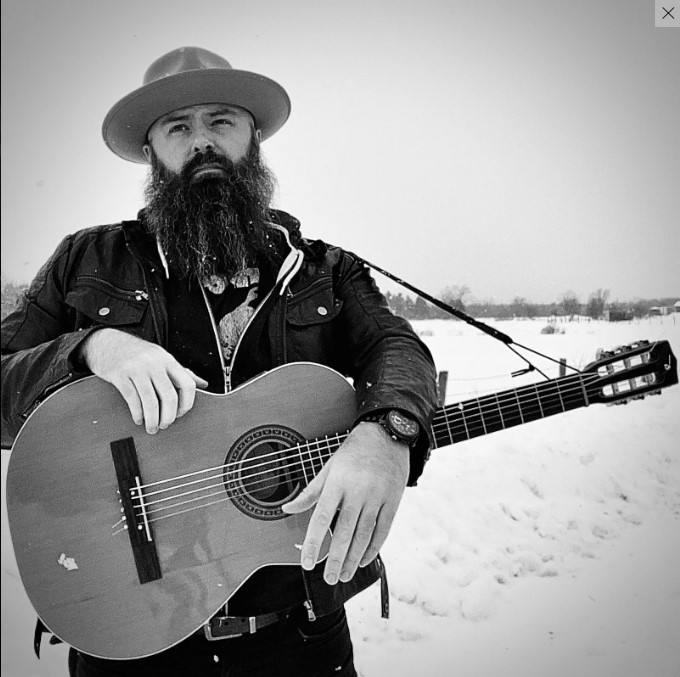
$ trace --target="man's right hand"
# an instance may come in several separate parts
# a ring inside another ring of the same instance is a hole
[[[197,387],[206,388],[208,383],[183,366],[169,353],[159,346],[119,330],[103,327],[89,336],[80,347],[80,358],[94,374],[114,385],[126,401],[135,423],[139,425],[144,424],[147,432],[154,435],[159,429],[164,429],[192,408]]]

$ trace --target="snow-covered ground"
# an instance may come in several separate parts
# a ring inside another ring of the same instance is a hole
[[[359,672],[364,677],[401,676],[450,677],[680,677],[680,387],[617,408],[597,405],[435,451],[417,488],[407,490],[384,553],[390,581],[391,619],[380,619],[377,585],[350,602],[349,611]],[[447,403],[540,380],[536,372],[514,378],[509,375],[525,365],[506,348],[462,322],[437,320],[413,323],[432,350],[439,370],[449,371]],[[570,322],[556,325],[564,333],[542,334],[544,319],[493,323],[520,343],[581,368],[593,360],[598,348],[607,349],[641,339],[668,339],[676,354],[680,351],[680,316],[666,316],[632,323]],[[23,592],[11,551],[3,494],[2,513],[2,676],[11,677],[66,675],[64,646],[43,646],[43,660],[36,661],[31,646],[35,616]],[[532,361],[550,377],[557,376],[558,366],[531,355]],[[2,452],[3,492],[8,455]]]

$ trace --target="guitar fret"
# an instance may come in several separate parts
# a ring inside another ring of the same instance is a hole
[[[499,400],[498,394],[495,394],[495,398],[499,413],[500,417],[501,424],[503,429],[507,428],[506,427],[503,415],[503,410],[501,406],[501,404]]]
[[[541,409],[544,417],[554,415],[563,412],[564,408],[558,393],[553,392],[549,392],[545,385],[542,383],[542,389],[544,392],[539,391],[539,385],[535,385],[536,392],[538,396]],[[550,387],[554,388],[551,381]]]
[[[540,394],[536,385],[534,385],[534,387],[536,394],[537,399],[541,413],[541,417],[545,417],[545,414],[542,405]]]
[[[494,396],[486,396],[478,400],[480,411],[482,415],[484,424],[485,434],[502,430],[504,426],[501,419],[501,415],[496,403]]]
[[[502,392],[496,396],[496,398],[504,425],[504,429],[516,426],[524,422],[521,406],[518,398],[516,388],[511,391]]]
[[[579,383],[583,394],[584,402],[585,406],[589,406],[590,404],[587,392],[582,374],[578,374]]]
[[[520,407],[521,423],[531,422],[543,418],[544,414],[541,404],[540,395],[535,386],[531,385],[523,388],[516,392],[516,398]]]
[[[484,435],[488,434],[488,433],[481,406],[481,403],[479,397],[476,401],[479,412],[479,418],[481,422],[483,429]]]
[[[471,439],[471,436],[468,428],[466,416],[464,411],[463,410],[464,406],[462,402],[459,406],[459,413],[460,417],[463,422],[465,430],[465,433],[468,440]]]
[[[523,424],[525,423],[525,419],[523,414],[522,407],[517,389],[514,389],[514,392],[515,398],[517,402],[519,415],[520,415],[521,423]]]
[[[444,409],[443,412],[444,422],[445,422],[449,438],[453,439],[453,437],[451,427],[449,421],[449,417],[447,409]]]
[[[560,401],[560,404],[562,408],[562,411],[565,412],[566,410],[562,396],[559,384],[559,380],[555,380],[554,382],[556,387],[558,396]]]

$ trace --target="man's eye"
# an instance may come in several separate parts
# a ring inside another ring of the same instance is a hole
[[[233,121],[231,119],[225,118],[218,118],[213,121],[214,126],[215,125],[225,125],[229,126],[233,125]]]
[[[187,130],[188,128],[186,124],[180,123],[181,124],[176,124],[171,126],[168,130],[168,133],[172,134],[178,132]]]

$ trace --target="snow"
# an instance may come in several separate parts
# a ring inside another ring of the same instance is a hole
[[[420,675],[424,677],[561,676],[598,677],[680,677],[680,387],[673,387],[656,396],[614,407],[596,405],[434,451],[418,487],[407,490],[383,554],[390,580],[390,620],[381,619],[377,585],[348,603],[358,671],[364,677]],[[513,378],[510,373],[526,366],[502,345],[460,321],[435,320],[412,323],[432,351],[439,370],[448,370],[447,403],[541,380],[537,371]],[[598,348],[609,349],[641,339],[667,339],[677,355],[680,344],[680,316],[671,315],[630,323],[576,321],[557,324],[561,333],[542,334],[546,320],[519,320],[491,323],[520,343],[581,368],[594,359]],[[31,646],[35,616],[22,589],[11,548],[3,495],[2,532],[2,676],[13,677],[65,675],[65,647],[43,645],[43,660],[36,661]],[[547,376],[558,376],[558,365],[525,352]],[[2,452],[3,492],[8,453]]]

